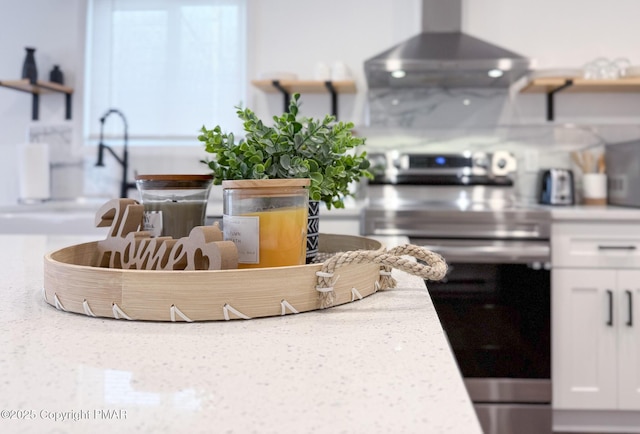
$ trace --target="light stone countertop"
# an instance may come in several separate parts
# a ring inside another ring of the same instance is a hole
[[[93,318],[56,310],[42,300],[43,254],[52,250],[97,238],[30,235],[0,235],[0,258],[4,272],[0,310],[0,411],[0,432],[53,433],[151,432],[290,433],[482,433],[445,336],[422,279],[393,270],[400,287],[374,294],[360,301],[322,311],[245,321],[194,323],[159,323]],[[389,240],[388,247],[402,240]]]

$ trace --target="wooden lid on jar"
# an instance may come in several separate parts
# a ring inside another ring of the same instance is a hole
[[[136,175],[135,178],[138,186],[146,189],[199,189],[208,188],[211,184],[213,180],[213,175],[195,174],[146,174],[144,175]]]
[[[212,175],[202,174],[147,174],[143,175],[136,175],[134,179],[138,180],[161,181],[188,181],[209,180],[213,179]]]
[[[226,180],[222,181],[222,185],[223,189],[233,189],[262,188],[280,188],[303,187],[310,186],[310,178],[294,178],[292,179],[254,179],[232,180]]]

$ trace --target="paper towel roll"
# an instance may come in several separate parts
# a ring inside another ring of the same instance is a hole
[[[50,168],[49,145],[41,143],[31,143],[19,146],[19,164],[18,168],[19,180],[19,200],[23,202],[42,201],[50,198]]]

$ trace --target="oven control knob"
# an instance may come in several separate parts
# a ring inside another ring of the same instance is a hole
[[[489,164],[489,161],[486,155],[482,154],[474,157],[473,162],[474,166],[484,168],[488,168]]]
[[[506,151],[497,151],[493,153],[491,172],[492,172],[494,176],[506,176],[510,174],[515,172],[517,168],[517,164],[514,156],[510,153]]]
[[[370,154],[368,160],[369,158],[370,165],[374,168],[384,169],[387,165],[387,160],[385,155],[383,154]]]

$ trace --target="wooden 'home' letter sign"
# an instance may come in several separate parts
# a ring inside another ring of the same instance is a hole
[[[149,232],[141,231],[143,219],[144,207],[133,199],[114,199],[103,205],[96,214],[96,226],[101,227],[111,226],[107,238],[98,242],[96,256],[93,260],[93,266],[126,269],[167,270],[216,270],[237,268],[238,257],[236,245],[230,241],[223,241],[222,233],[217,225],[194,227],[188,237],[177,239],[169,237],[151,237]]]

